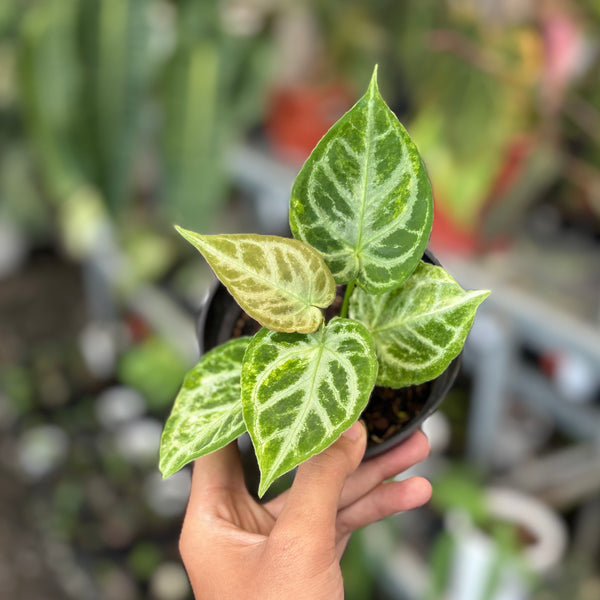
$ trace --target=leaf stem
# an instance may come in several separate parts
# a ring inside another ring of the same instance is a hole
[[[346,291],[344,297],[340,315],[343,319],[347,317],[348,311],[349,301],[354,289],[356,284],[356,279],[347,284]]]

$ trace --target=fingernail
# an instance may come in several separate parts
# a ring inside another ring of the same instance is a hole
[[[358,420],[348,429],[342,434],[345,438],[346,437],[352,441],[356,441],[360,438],[362,434],[362,430],[363,426]]]

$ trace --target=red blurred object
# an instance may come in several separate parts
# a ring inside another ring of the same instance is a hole
[[[296,86],[277,89],[272,93],[269,110],[265,124],[266,134],[276,153],[288,160],[302,163],[309,155],[318,142],[333,124],[354,104],[355,97],[343,82],[319,86]]]
[[[474,252],[479,246],[479,238],[477,232],[467,228],[461,228],[455,221],[452,216],[447,214],[439,205],[434,203],[434,215],[433,226],[430,241],[430,246],[434,252],[442,252],[446,251],[459,254],[468,254]]]
[[[503,162],[491,187],[490,194],[490,202],[492,203],[499,197],[508,192],[522,174],[525,164],[530,154],[534,148],[533,140],[527,136],[517,136],[509,145],[505,153]]]
[[[489,250],[501,250],[510,245],[510,239],[505,235],[486,240],[482,233],[482,225],[490,210],[503,199],[518,182],[524,174],[527,162],[535,148],[533,140],[526,136],[518,136],[509,144],[497,173],[491,182],[489,190],[479,212],[477,223],[474,227],[462,227],[457,221],[457,216],[443,209],[443,203],[439,203],[434,206],[434,220],[430,245],[434,252],[448,251],[453,253],[468,254]]]
[[[133,343],[139,343],[150,337],[154,333],[151,327],[145,319],[136,313],[132,312],[128,312],[125,317],[125,321],[127,329]]]
[[[539,365],[541,372],[550,377],[554,377],[556,375],[561,359],[561,355],[557,352],[546,352],[539,357]]]

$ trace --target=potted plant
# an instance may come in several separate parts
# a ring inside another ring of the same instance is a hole
[[[567,528],[561,516],[534,496],[509,487],[482,486],[462,469],[451,469],[436,482],[436,493],[432,503],[442,513],[444,526],[434,541],[431,557],[432,572],[428,580],[428,589],[423,598],[458,598],[466,600],[501,600],[505,599],[522,600],[530,597],[533,587],[544,577],[554,572],[564,556],[568,541]]]
[[[293,186],[290,204],[290,226],[294,238],[252,234],[203,235],[177,227],[182,236],[198,248],[240,308],[227,327],[229,340],[207,352],[186,377],[162,436],[160,467],[165,478],[199,456],[218,450],[248,430],[261,472],[260,497],[275,479],[330,445],[362,414],[376,385],[378,400],[393,405],[394,396],[437,379],[459,355],[478,307],[489,291],[463,291],[443,268],[423,259],[432,225],[433,205],[431,189],[423,163],[412,140],[379,94],[375,71],[366,93],[325,135],[304,164]],[[241,312],[262,326],[254,336],[247,335],[237,321]]]

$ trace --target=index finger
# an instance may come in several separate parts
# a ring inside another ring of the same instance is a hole
[[[430,449],[428,439],[422,431],[417,431],[399,445],[376,457],[363,462],[349,477],[346,481],[340,497],[339,509],[342,510],[355,502],[375,488],[383,481],[401,473],[416,464],[427,458]],[[276,519],[285,503],[288,492],[284,493],[265,504],[265,507]]]

